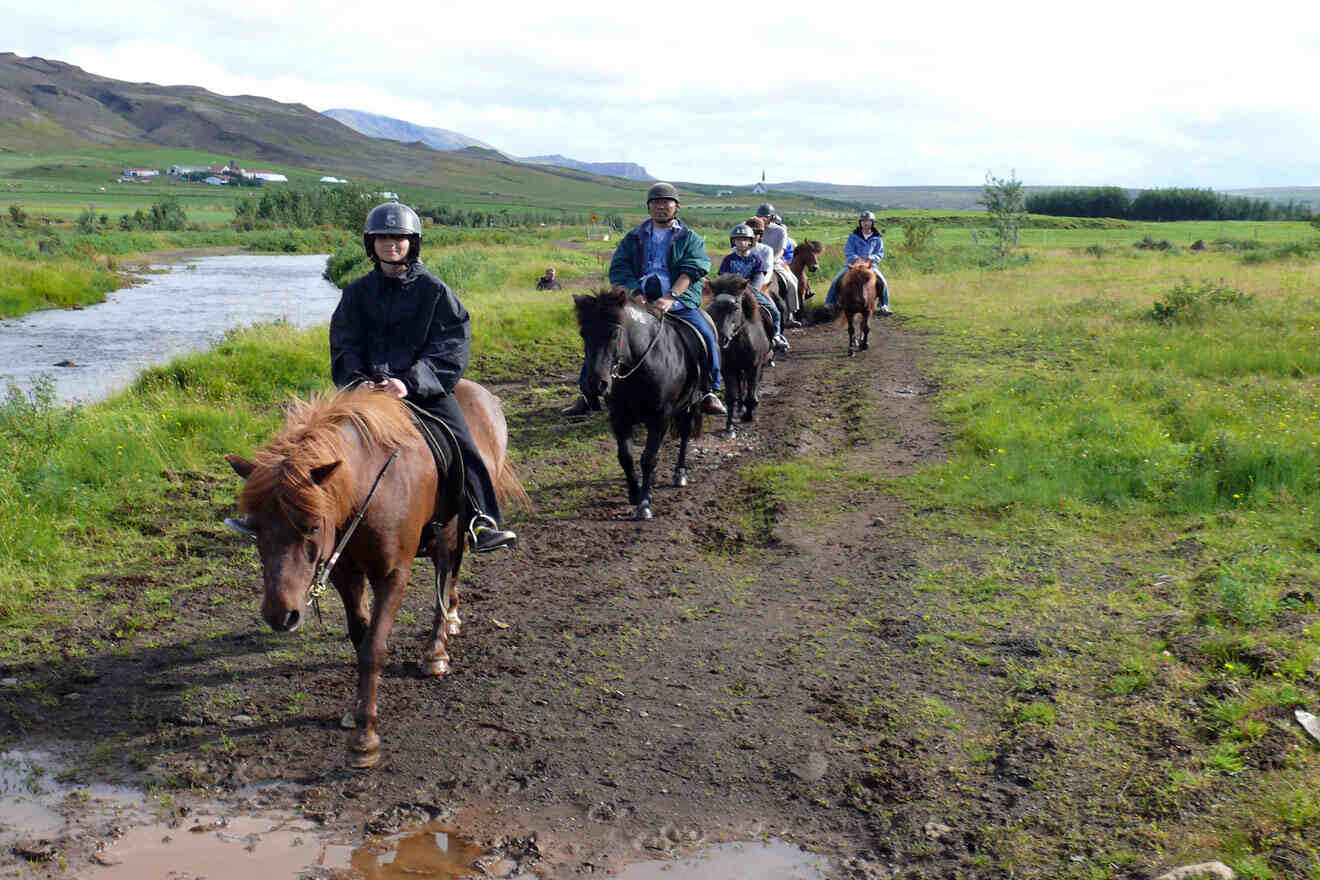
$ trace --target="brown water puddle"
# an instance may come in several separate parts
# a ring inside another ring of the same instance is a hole
[[[492,876],[509,880],[538,880],[531,864],[486,851],[444,822],[432,822],[373,839],[333,832],[293,813],[222,805],[194,806],[185,817],[152,822],[153,803],[137,790],[120,786],[79,786],[61,775],[64,763],[49,751],[0,751],[0,845],[15,855],[49,852],[54,860],[77,838],[106,843],[90,857],[94,863],[75,874],[95,880],[137,880],[148,877],[176,880],[331,880],[455,880]],[[710,845],[675,860],[638,862],[617,873],[619,880],[822,880],[828,877],[829,860],[777,839]]]

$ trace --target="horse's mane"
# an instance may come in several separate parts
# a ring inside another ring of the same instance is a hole
[[[307,401],[295,398],[287,405],[285,426],[252,457],[253,468],[239,498],[240,511],[249,512],[264,507],[273,500],[287,514],[296,511],[310,518],[325,517],[337,522],[356,503],[349,438],[343,427],[352,427],[365,444],[388,448],[416,438],[416,430],[408,411],[399,401],[383,393],[352,389],[329,395],[318,395]],[[339,466],[319,484],[312,476],[314,469],[338,462]]]
[[[749,283],[748,278],[732,273],[724,273],[711,281],[711,290],[712,296],[728,295],[737,297],[743,289],[747,288]]]
[[[580,330],[585,332],[602,322],[606,322],[618,324],[622,323],[622,312],[629,302],[629,292],[625,289],[617,286],[612,288],[603,288],[597,291],[596,295],[574,295],[576,314]]]

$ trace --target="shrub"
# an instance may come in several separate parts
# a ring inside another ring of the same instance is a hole
[[[1210,281],[1204,281],[1199,285],[1194,285],[1185,277],[1164,299],[1155,302],[1149,314],[1151,319],[1167,325],[1179,322],[1193,322],[1201,318],[1206,308],[1219,308],[1223,307],[1246,308],[1254,303],[1254,295],[1241,292]]]
[[[11,204],[8,208],[9,214],[15,225],[20,228],[25,226],[27,219],[27,214],[18,204]]]
[[[1134,243],[1134,247],[1145,250],[1153,250],[1166,251],[1173,248],[1173,244],[1167,239],[1155,241],[1150,235],[1146,235],[1141,241]]]
[[[1102,245],[1097,243],[1089,246],[1085,249],[1087,253],[1097,258],[1103,258],[1106,254],[1106,248]]]
[[[98,216],[96,210],[91,205],[78,216],[76,223],[76,228],[80,233],[89,234],[97,232]]]
[[[914,254],[921,254],[926,248],[934,231],[934,225],[932,219],[920,217],[914,217],[903,221],[904,249]]]

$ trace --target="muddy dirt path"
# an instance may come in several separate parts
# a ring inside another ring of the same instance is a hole
[[[914,595],[916,550],[893,525],[904,515],[896,501],[874,490],[872,476],[901,474],[943,453],[946,440],[930,412],[921,338],[895,318],[880,322],[870,351],[848,360],[844,331],[822,325],[791,333],[794,349],[771,373],[758,420],[731,438],[710,432],[694,446],[690,487],[659,489],[652,523],[631,522],[608,432],[600,425],[560,426],[556,411],[563,401],[523,386],[503,387],[516,449],[520,432],[564,430],[591,450],[596,463],[582,470],[578,448],[522,465],[538,507],[519,521],[522,551],[471,561],[462,598],[464,633],[450,642],[455,671],[441,681],[420,679],[416,664],[430,612],[428,569],[418,564],[381,690],[382,765],[367,773],[344,769],[346,734],[338,725],[352,693],[353,677],[338,601],[327,604],[325,622],[287,639],[264,631],[255,610],[256,561],[219,530],[176,538],[175,549],[150,572],[106,574],[96,602],[73,613],[64,631],[49,634],[69,647],[64,664],[5,670],[23,684],[7,692],[6,741],[52,742],[80,754],[81,771],[117,781],[150,781],[170,791],[169,810],[262,783],[295,783],[265,790],[264,799],[331,827],[386,830],[442,816],[545,876],[570,876],[689,848],[699,842],[778,836],[838,856],[847,876],[883,877],[898,866],[967,867],[969,845],[940,840],[943,821],[968,828],[982,809],[973,802],[958,822],[944,796],[960,758],[949,739],[926,740],[903,716],[925,706],[912,695],[927,671]],[[175,623],[156,633],[136,632],[114,602],[168,582],[176,566],[214,567],[216,592],[178,594]],[[827,478],[801,505],[789,503],[749,467],[776,462]],[[216,520],[232,510],[234,486],[196,481],[180,485],[178,502],[213,507]],[[67,864],[86,864],[98,841],[91,833],[62,845]],[[667,443],[658,473],[671,474],[677,444]],[[169,534],[169,522],[145,521],[141,527]]]

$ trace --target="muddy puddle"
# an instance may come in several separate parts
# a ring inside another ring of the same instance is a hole
[[[181,354],[211,347],[231,328],[284,319],[297,327],[327,323],[340,296],[337,288],[321,277],[325,264],[325,255],[235,255],[201,258],[161,266],[141,284],[111,292],[105,302],[81,309],[49,310],[0,321],[0,390],[11,382],[25,390],[41,374],[53,378],[56,398],[62,402],[98,400],[126,387],[143,368],[164,363]]]
[[[289,811],[262,809],[260,788],[237,793],[235,804],[177,808],[129,787],[104,784],[84,785],[73,779],[65,760],[48,750],[11,750],[0,754],[0,865],[17,862],[59,877],[72,870],[72,876],[110,880],[139,880],[150,877],[177,880],[332,880],[455,880],[494,877],[510,880],[539,880],[535,858],[484,849],[448,822],[433,822],[371,837],[327,829]],[[635,862],[613,876],[623,880],[823,880],[829,876],[829,860],[779,839],[709,845],[676,859]]]

